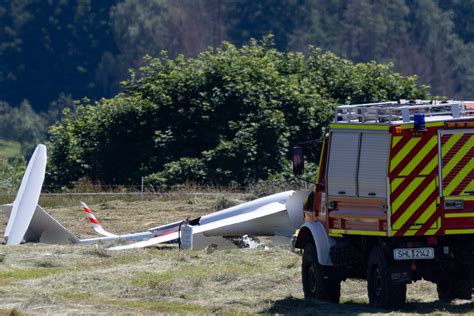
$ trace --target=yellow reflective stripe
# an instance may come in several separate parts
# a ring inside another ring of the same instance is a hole
[[[429,122],[425,123],[425,127],[439,127],[444,126],[444,122],[442,121],[438,122]],[[402,124],[401,127],[403,129],[414,129],[414,123],[409,123],[405,124]]]
[[[392,201],[392,214],[396,213],[396,212],[403,203],[410,195],[421,183],[424,179],[423,177],[417,177],[412,180],[412,181],[396,199]]]
[[[438,164],[438,155],[436,155],[423,169],[420,173],[421,175],[425,175],[428,174],[434,170]]]
[[[442,121],[438,122],[429,122],[425,123],[425,127],[439,127],[444,126],[444,122]],[[414,123],[409,123],[405,124],[402,124],[401,127],[403,129],[414,129]]]
[[[421,216],[414,222],[417,223],[420,225],[425,223],[436,211],[436,201],[433,201],[433,202],[428,208],[425,212],[423,212]]]
[[[437,139],[436,137],[432,137],[421,150],[418,151],[418,152],[407,165],[400,173],[399,175],[401,176],[405,176],[410,174],[418,165],[421,161],[437,144]]]
[[[320,158],[319,162],[317,175],[318,183],[321,183],[321,173],[325,171],[323,170],[322,172],[321,168],[323,159],[323,154],[325,150],[326,142],[327,141],[323,141],[322,150],[321,148]]]
[[[468,141],[460,148],[445,166],[444,165],[442,170],[443,176],[443,178],[447,176],[450,172],[471,149],[472,149],[473,145],[470,141]]]
[[[460,196],[456,197],[445,197],[445,200],[448,201],[457,200],[470,201],[474,201],[474,196]]]
[[[398,229],[402,227],[406,222],[416,211],[425,201],[428,196],[433,192],[434,186],[433,188],[434,181],[433,181],[426,187],[420,195],[416,198],[414,202],[410,204],[410,205],[397,220],[396,222],[391,225],[395,228],[393,229]],[[427,208],[436,207],[436,201],[432,201],[434,202]]]
[[[439,228],[434,228],[436,229],[428,229],[424,234],[424,236],[429,236],[434,235],[438,232]]]
[[[394,136],[392,139],[392,147],[393,149],[402,138],[402,136]]]
[[[474,180],[471,180],[471,181],[461,193],[461,195],[463,195],[468,194],[465,192],[474,190]]]
[[[456,230],[445,230],[445,234],[447,235],[462,234],[474,234],[474,229],[458,229]]]
[[[389,130],[389,126],[385,125],[376,125],[356,124],[343,124],[332,123],[334,124],[330,124],[330,128],[333,129],[349,129],[368,130]]]
[[[429,229],[423,234],[426,236],[431,235],[435,235],[439,230],[441,226],[441,219],[439,216],[438,219],[431,225],[430,229]]]
[[[449,184],[445,189],[444,187],[444,195],[445,195],[449,196],[464,179],[467,174],[472,170],[474,169],[474,158],[472,158],[462,169],[458,174]]]
[[[445,144],[443,144],[442,149],[442,157],[444,157],[450,150],[459,140],[462,136],[462,134],[453,134]]]
[[[403,149],[398,152],[395,157],[392,158],[390,166],[390,171],[393,171],[408,153],[411,152],[416,145],[421,139],[420,137],[413,137],[415,138],[411,138],[403,148]]]
[[[439,230],[439,228],[436,228],[432,229],[428,229],[424,234],[424,236],[431,236],[436,234]]]
[[[472,213],[446,213],[445,216],[447,218],[457,218],[470,217],[474,217],[474,213],[470,212]]]
[[[438,218],[434,224],[433,222],[433,225],[429,228],[432,229],[439,229],[441,226],[441,217],[438,217]]]
[[[333,229],[329,229],[330,235],[335,235],[339,236],[344,234],[349,235],[362,235],[381,236],[386,236],[387,234],[386,232],[376,231],[371,231],[353,230]]]
[[[444,122],[429,122],[424,124],[426,125],[424,126],[429,127],[437,127],[444,126]]]
[[[405,179],[406,178],[394,178],[391,182],[391,193],[393,193],[398,187]]]

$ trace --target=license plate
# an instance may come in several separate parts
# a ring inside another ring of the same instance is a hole
[[[434,248],[430,247],[427,247],[423,248],[397,248],[393,250],[394,259],[397,260],[403,260],[424,259],[434,259]]]

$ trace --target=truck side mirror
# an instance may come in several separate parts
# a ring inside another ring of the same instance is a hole
[[[293,149],[292,157],[293,167],[293,171],[294,175],[298,175],[299,176],[303,174],[304,170],[304,163],[303,148],[300,146],[295,146]]]

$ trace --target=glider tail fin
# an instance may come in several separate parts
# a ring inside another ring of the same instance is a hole
[[[45,175],[46,163],[47,159],[46,146],[39,144],[36,148],[28,164],[15,200],[10,210],[10,215],[4,234],[8,245],[16,245],[20,244],[29,226],[36,208],[41,192],[43,182]]]
[[[92,228],[99,234],[108,237],[115,237],[118,235],[105,231],[99,221],[92,212],[90,208],[85,203],[81,201],[81,204],[88,220]]]

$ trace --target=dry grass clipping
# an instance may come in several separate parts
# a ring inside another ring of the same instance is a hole
[[[0,315],[39,313],[114,313],[227,314],[368,314],[392,312],[396,314],[474,314],[474,301],[457,301],[452,304],[437,302],[435,286],[426,282],[418,282],[408,286],[408,302],[400,311],[377,310],[367,305],[366,281],[348,280],[342,284],[342,302],[338,305],[303,299],[300,276],[301,257],[282,248],[219,250],[214,252],[198,251],[180,251],[172,247],[154,248],[120,252],[105,252],[102,246],[91,245],[85,246],[76,245],[66,246],[34,244],[28,244],[18,247],[0,246]],[[212,212],[218,206],[235,204],[246,199],[238,196],[228,196],[226,201],[220,194],[210,197],[177,196],[150,200],[127,201],[113,200],[90,205],[107,230],[118,233],[144,230],[148,227]],[[79,206],[49,209],[63,224],[82,237],[93,235],[84,218],[81,210]]]

